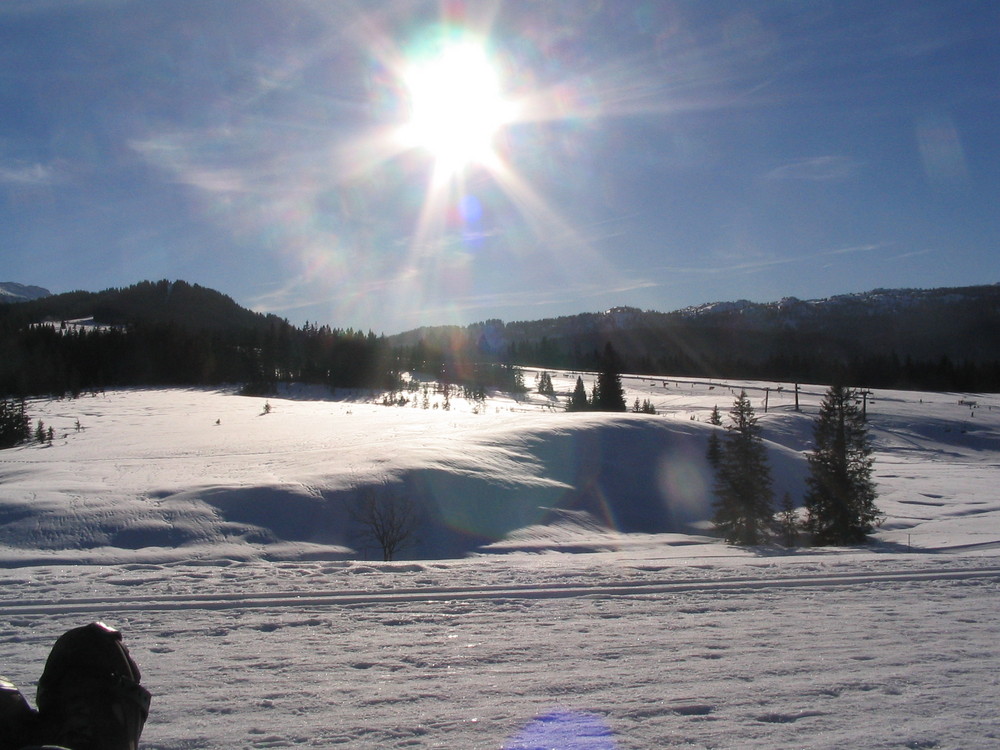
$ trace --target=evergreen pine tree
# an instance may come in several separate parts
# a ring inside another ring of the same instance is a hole
[[[582,378],[578,376],[574,390],[567,407],[567,411],[586,411],[589,407],[588,398]]]
[[[715,490],[717,497],[713,522],[728,543],[754,545],[764,542],[773,514],[772,480],[760,429],[752,406],[744,390],[736,400],[730,414],[733,424],[726,435],[716,471]]]
[[[813,535],[813,543],[817,545],[847,545],[863,543],[868,533],[881,522],[882,516],[875,504],[876,491],[872,476],[872,452],[863,415],[858,407],[855,392],[842,386],[832,386],[825,395],[814,429],[815,449],[808,457],[810,473],[807,479],[806,508],[808,512],[806,527]]]
[[[597,379],[594,408],[600,411],[626,411],[627,407],[621,379],[622,365],[621,360],[609,341],[605,346],[602,358],[602,366]]]
[[[551,376],[547,371],[541,373],[538,379],[538,384],[537,389],[540,394],[545,395],[554,395],[555,393],[554,387]]]
[[[527,389],[524,383],[524,377],[523,372],[519,367],[507,366],[508,371],[507,375],[512,383],[511,387],[511,391],[516,394],[522,393],[526,393]]]

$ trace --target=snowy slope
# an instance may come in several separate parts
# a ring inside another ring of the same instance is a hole
[[[650,399],[658,415],[566,414],[550,399],[536,395],[520,401],[497,397],[476,414],[471,403],[452,398],[452,409],[382,406],[362,400],[316,400],[316,390],[288,393],[264,413],[265,400],[206,390],[121,390],[75,400],[32,402],[29,413],[56,431],[52,446],[33,444],[0,453],[0,561],[39,559],[160,562],[193,557],[342,558],[368,556],[346,510],[364,488],[388,485],[414,499],[424,515],[416,544],[403,554],[412,558],[454,557],[506,540],[512,532],[557,520],[565,546],[565,518],[583,518],[616,533],[701,533],[711,515],[712,476],[705,458],[708,412],[717,404],[725,414],[739,388],[746,386],[764,426],[778,499],[787,491],[798,501],[804,489],[805,457],[822,388],[803,388],[797,413],[790,386],[637,378],[626,378],[627,400]],[[888,520],[878,536],[881,540],[937,548],[953,545],[952,534],[993,527],[1000,505],[988,497],[995,482],[1000,412],[995,397],[887,392],[874,394],[869,407],[878,460],[876,474]],[[575,379],[571,374],[557,374],[556,388],[567,393]],[[949,486],[957,472],[962,477],[961,492]],[[997,542],[987,529],[982,544]],[[439,395],[430,406],[444,405]]]
[[[1000,746],[994,711],[1000,700],[1000,498],[1000,402],[992,395],[876,392],[868,407],[877,450],[876,476],[887,521],[868,549],[733,549],[701,534],[707,510],[702,459],[712,405],[728,411],[735,390],[746,384],[764,425],[779,486],[801,490],[803,458],[822,388],[804,388],[799,414],[787,385],[627,378],[627,397],[653,400],[658,416],[567,414],[549,409],[545,398],[493,399],[484,414],[453,398],[451,411],[314,399],[315,393],[290,393],[263,416],[264,400],[198,390],[112,392],[79,400],[31,403],[31,413],[57,429],[53,447],[28,446],[0,453],[0,512],[4,521],[0,595],[0,665],[30,696],[50,644],[66,627],[102,618],[124,629],[155,699],[142,747],[160,750],[245,747],[454,748],[986,748]],[[368,562],[340,544],[322,512],[367,482],[408,481],[440,509],[438,540],[475,539],[478,553],[466,558]],[[672,533],[636,533],[655,519]],[[568,392],[575,374],[557,376],[556,389]]]

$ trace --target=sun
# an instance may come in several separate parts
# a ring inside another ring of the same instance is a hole
[[[494,158],[496,137],[502,128],[514,119],[514,107],[504,97],[498,72],[482,44],[472,40],[450,41],[433,55],[415,62],[405,70],[404,79],[409,105],[408,120],[403,130],[403,136],[408,145],[426,150],[433,157],[438,174],[450,175],[476,163],[488,163]]]

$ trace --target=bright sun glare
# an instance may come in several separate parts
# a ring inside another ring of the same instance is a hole
[[[407,70],[404,79],[409,97],[410,110],[404,136],[409,145],[425,149],[433,156],[439,174],[452,174],[474,163],[488,163],[493,159],[495,139],[501,128],[512,120],[513,106],[504,99],[498,74],[482,45],[472,41],[450,43],[435,56],[415,63]]]

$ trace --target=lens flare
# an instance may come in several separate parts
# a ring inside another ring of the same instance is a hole
[[[603,717],[586,711],[558,710],[539,716],[513,738],[503,745],[503,750],[539,750],[543,748],[602,750],[615,750],[616,746],[613,732]]]

